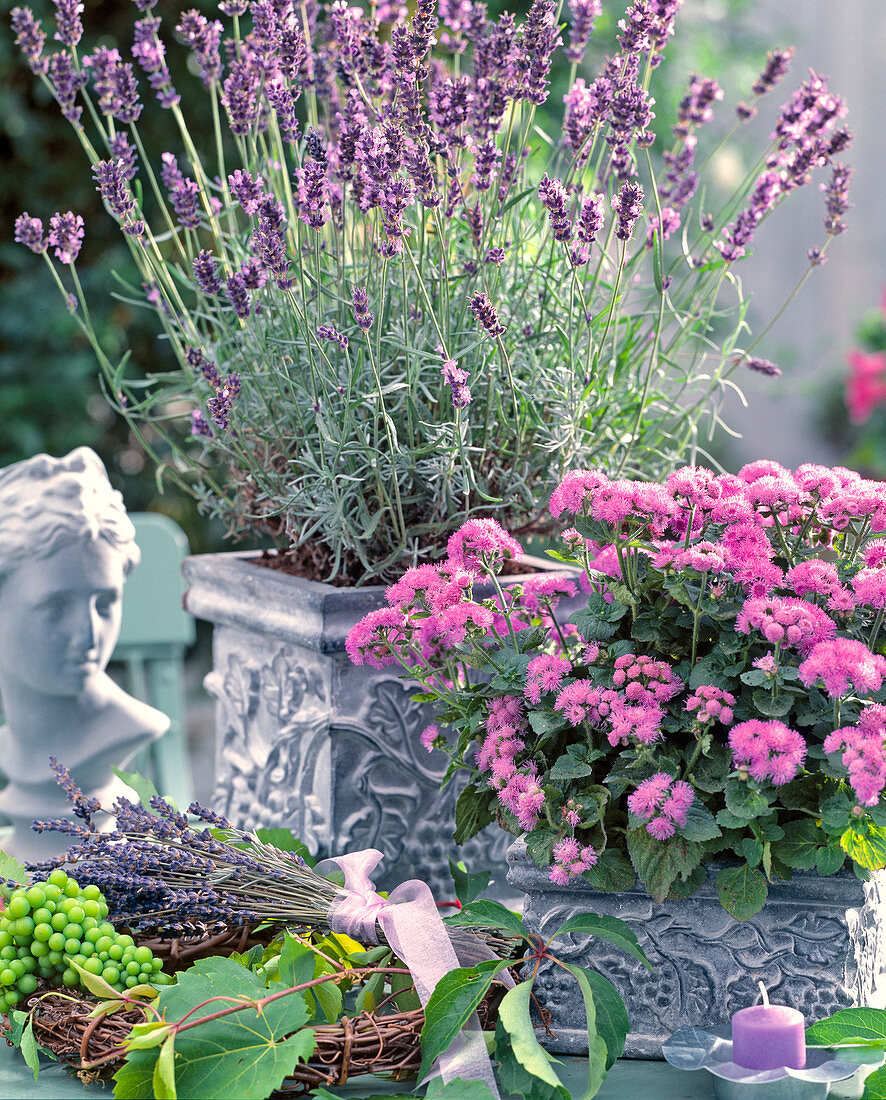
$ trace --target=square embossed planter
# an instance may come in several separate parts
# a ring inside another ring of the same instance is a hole
[[[514,897],[505,880],[508,835],[492,825],[459,849],[452,840],[458,784],[439,790],[447,760],[442,753],[428,754],[419,743],[419,732],[434,719],[431,707],[411,701],[416,689],[396,677],[394,668],[353,667],[344,649],[346,634],[361,617],[384,604],[384,586],[345,588],[309,581],[254,564],[247,553],[197,555],[184,561],[187,610],[213,624],[213,669],[204,684],[216,701],[216,782],[213,806],[241,828],[273,824],[291,829],[315,854],[326,855],[374,846],[386,855],[375,884],[382,890],[414,877],[426,880],[437,897],[452,895],[448,858],[463,859],[470,869],[497,868],[496,897]],[[549,571],[548,562],[527,559]]]
[[[773,1002],[787,1004],[803,1012],[809,1025],[841,1008],[862,1005],[886,1008],[886,871],[862,884],[850,870],[824,877],[812,872],[796,872],[790,882],[773,881],[764,910],[745,922],[736,921],[720,907],[712,872],[700,890],[688,900],[655,903],[639,885],[625,892],[599,893],[580,879],[562,888],[551,883],[545,870],[532,863],[521,840],[508,851],[508,882],[526,895],[523,918],[527,927],[547,936],[575,912],[587,911],[619,917],[631,926],[654,967],[653,974],[605,941],[573,936],[574,947],[561,952],[565,960],[599,970],[616,986],[627,1004],[631,1025],[625,1052],[628,1057],[660,1058],[662,1042],[681,1026],[689,1024],[709,1031],[729,1025],[732,1013],[759,1000],[758,980],[765,981]],[[549,1050],[566,1053],[587,1052],[583,1001],[575,981],[559,967],[549,965],[540,972],[534,988],[541,1006],[551,1012],[555,1039],[541,1039]]]

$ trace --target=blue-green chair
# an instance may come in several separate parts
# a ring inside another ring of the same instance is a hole
[[[193,798],[193,785],[189,760],[185,714],[184,658],[186,649],[195,640],[195,621],[183,608],[185,585],[181,570],[182,559],[190,553],[186,535],[171,518],[159,513],[130,513],[142,557],[141,563],[128,578],[124,589],[121,631],[111,661],[120,669],[120,682],[126,691],[160,710],[170,718],[170,729],[163,737],[138,757],[131,767],[152,777],[160,793],[172,797],[180,808],[186,808]]]

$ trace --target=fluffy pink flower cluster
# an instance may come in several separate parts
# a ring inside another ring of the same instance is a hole
[[[674,674],[670,665],[664,661],[657,661],[646,655],[625,654],[615,659],[613,681],[616,686],[624,689],[624,695],[627,700],[640,703],[667,702],[682,690],[684,683]]]
[[[863,709],[856,726],[849,726],[835,730],[826,737],[823,746],[826,753],[842,752],[841,760],[848,773],[849,782],[862,806],[876,806],[886,783],[886,706],[874,704]]]
[[[580,845],[578,841],[573,838],[564,838],[553,847],[553,860],[548,879],[558,885],[564,885],[579,874],[596,864],[597,860],[597,853],[593,847]]]
[[[793,780],[801,768],[805,759],[807,747],[803,736],[776,719],[767,721],[752,719],[733,726],[729,734],[729,743],[732,750],[734,764],[740,769],[746,768],[750,777],[759,782],[769,779],[777,787]]]
[[[683,780],[675,780],[669,774],[662,772],[643,780],[627,800],[628,808],[633,815],[647,822],[646,827],[648,833],[657,839],[664,840],[674,835],[676,828],[685,826],[688,811],[695,797],[692,787]]]
[[[557,690],[563,679],[571,670],[570,660],[562,656],[545,654],[531,659],[527,667],[526,682],[524,688],[524,696],[531,704],[539,704],[542,694]]]
[[[662,708],[648,692],[646,698],[638,702],[631,702],[617,690],[602,688],[586,680],[579,680],[568,685],[560,691],[554,703],[554,709],[562,713],[572,725],[577,726],[586,721],[597,727],[607,729],[607,737],[611,745],[628,742],[632,737],[641,744],[649,744],[661,739],[661,723],[664,716]]]
[[[448,560],[454,565],[470,571],[478,571],[484,564],[491,568],[499,565],[504,558],[517,558],[523,553],[522,546],[512,537],[494,520],[489,518],[467,520],[460,529],[450,536],[447,545]]]
[[[733,707],[735,703],[735,697],[729,692],[712,685],[700,685],[688,698],[684,706],[685,711],[694,714],[696,721],[703,725],[718,721],[725,725],[730,725],[733,720]]]
[[[852,686],[858,694],[874,693],[880,689],[886,669],[886,659],[874,654],[860,640],[838,637],[828,641],[823,641],[814,646],[807,657],[799,666],[800,679],[807,688],[821,683],[831,699],[846,695]]]
[[[522,830],[531,831],[537,823],[545,801],[545,797],[538,780],[534,763],[529,763],[518,767],[515,762],[515,756],[526,748],[523,736],[527,728],[527,721],[522,701],[517,696],[498,696],[489,701],[485,726],[486,734],[484,741],[474,759],[481,773],[489,773],[488,784],[494,789],[501,804],[516,816]]]
[[[801,653],[807,653],[816,643],[834,638],[836,631],[836,624],[826,613],[815,605],[799,598],[772,596],[746,599],[734,625],[737,632],[748,634],[753,630],[759,631],[768,642],[786,647],[797,647]]]

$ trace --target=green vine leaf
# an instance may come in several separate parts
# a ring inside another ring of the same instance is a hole
[[[451,1044],[457,1034],[485,996],[498,972],[508,966],[508,960],[493,959],[482,962],[473,967],[457,968],[444,975],[437,984],[425,1008],[425,1022],[421,1031],[422,1061],[418,1076],[420,1081],[426,1077],[436,1060]]]
[[[587,934],[607,940],[637,959],[650,971],[654,969],[640,946],[636,935],[625,922],[611,916],[587,913],[574,916],[566,921],[553,935],[553,939],[571,933]]]
[[[834,1048],[844,1046],[867,1046],[886,1049],[886,1010],[869,1008],[840,1009],[831,1017],[811,1025],[806,1031],[806,1045]]]
[[[22,1033],[19,1045],[23,1057],[28,1067],[33,1071],[35,1082],[38,1078],[39,1072],[39,1049],[33,1034],[33,1020],[29,1014],[27,1023]]]
[[[4,851],[0,850],[0,880],[12,881],[24,886],[28,882],[29,878],[27,870],[19,861]]]
[[[175,1039],[175,1034],[171,1033],[163,1043],[155,1066],[152,1081],[154,1090],[155,1100],[177,1100],[174,1063],[175,1053],[174,1047]]]
[[[492,872],[488,870],[473,873],[469,873],[462,862],[457,863],[449,858],[449,869],[453,880],[456,896],[462,906],[466,905],[474,901],[488,886]]]
[[[498,902],[488,899],[480,899],[464,906],[461,910],[445,919],[445,923],[450,926],[475,927],[493,927],[512,933],[526,940],[532,942],[519,916]]]
[[[594,979],[600,976],[579,966],[568,964],[564,964],[576,979],[581,990],[585,1007],[588,1042],[588,1078],[586,1088],[576,1100],[588,1100],[595,1096],[606,1077],[609,1068],[617,1059],[623,1048],[629,1025],[626,1012],[622,1004],[624,1030],[620,1037],[615,1031],[610,1032],[608,1039],[600,1031],[594,985]],[[610,1056],[615,1050],[619,1051],[610,1060]]]
[[[570,1094],[559,1079],[551,1064],[553,1060],[536,1039],[529,1012],[532,983],[528,981],[518,984],[507,992],[499,1007],[499,1025],[507,1033],[509,1049],[516,1061],[533,1077],[551,1087],[562,1100],[570,1100]]]

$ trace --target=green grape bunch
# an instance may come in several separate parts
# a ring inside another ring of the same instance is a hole
[[[0,922],[0,1012],[7,1012],[22,999],[35,992],[40,978],[52,985],[85,989],[76,966],[89,973],[99,975],[119,993],[145,982],[157,986],[171,983],[171,978],[162,971],[162,963],[147,946],[137,946],[131,936],[119,933],[107,919],[108,906],[99,888],[93,884],[82,887],[61,868],[51,871],[46,881],[16,888],[11,894]]]

